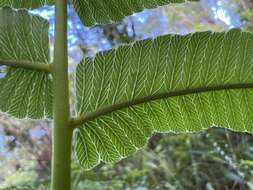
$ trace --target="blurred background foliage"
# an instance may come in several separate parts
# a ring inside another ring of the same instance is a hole
[[[90,171],[85,171],[77,165],[73,157],[72,169],[73,167],[72,184],[74,190],[178,190],[253,190],[253,136],[245,133],[238,133],[216,127],[196,134],[156,134],[149,141],[146,148],[114,165],[106,165],[102,163]],[[236,27],[242,28],[242,30],[253,31],[253,0],[203,0],[199,3],[180,5],[172,5],[142,12],[126,18],[121,24],[113,24],[88,28],[82,25],[70,4],[69,9],[69,53],[71,78],[73,69],[83,56],[94,56],[96,52],[112,48],[121,44],[169,33],[185,34],[191,32],[208,30],[221,31]],[[38,122],[32,121],[19,121],[0,114],[0,190],[14,190],[14,186],[20,190],[48,190],[50,182],[51,148],[51,121]],[[38,14],[49,20],[50,24],[50,42],[52,51],[54,25],[53,24],[53,7],[44,7],[31,13]],[[74,95],[72,87],[71,96],[71,105],[74,105]]]

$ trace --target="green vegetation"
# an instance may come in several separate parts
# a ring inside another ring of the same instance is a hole
[[[52,190],[66,190],[75,189],[75,181],[79,185],[77,178],[71,180],[71,156],[72,138],[74,141],[76,157],[82,167],[87,169],[100,167],[101,163],[114,163],[142,148],[153,134],[169,132],[180,133],[198,132],[211,127],[218,126],[241,132],[252,132],[253,114],[253,65],[252,61],[253,51],[253,34],[236,29],[225,32],[198,32],[183,36],[179,35],[168,35],[136,42],[108,51],[97,54],[95,58],[84,58],[76,70],[76,83],[77,115],[70,116],[68,69],[67,32],[67,0],[56,0],[54,59],[51,64],[49,60],[48,35],[48,22],[37,16],[30,15],[27,10],[15,10],[11,8],[25,8],[32,9],[53,1],[24,1],[13,0],[0,2],[0,65],[6,66],[4,78],[0,78],[0,111],[21,119],[54,119],[53,133]],[[73,0],[73,4],[83,23],[90,26],[96,24],[106,24],[121,20],[126,16],[147,8],[152,8],[171,3],[184,3],[180,0],[162,1],[158,0],[126,1],[81,1]],[[165,149],[166,143],[162,144],[162,149],[172,154],[170,160],[181,159],[195,166],[182,172],[182,168],[170,168],[171,173],[166,173],[166,169],[161,172],[165,179],[177,179],[189,172],[201,178],[206,170],[201,171],[189,160],[189,156],[194,157],[195,153],[178,155],[176,144],[173,152]],[[222,183],[218,182],[201,184],[197,181],[191,180],[187,184],[179,180],[173,184],[161,184],[166,188],[185,189],[194,187],[212,189],[216,188],[223,189]],[[251,185],[241,183],[236,173],[232,170],[225,174],[238,182],[228,186],[232,188]],[[148,175],[147,185],[151,188],[156,182],[155,174]],[[240,158],[241,166],[252,167],[246,157]],[[193,138],[185,134],[188,139],[186,146],[195,146]],[[143,169],[132,175],[137,177],[149,170]],[[34,188],[29,185],[23,184],[15,189]],[[197,159],[207,161],[211,153]],[[208,147],[202,146],[203,152],[208,151]],[[47,179],[39,183],[48,183]],[[73,177],[76,174],[73,168]],[[160,150],[156,150],[159,156]]]

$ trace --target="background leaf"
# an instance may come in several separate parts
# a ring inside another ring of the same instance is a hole
[[[100,158],[103,162],[113,162],[123,158],[144,146],[150,136],[155,132],[173,132],[177,133],[190,132],[196,132],[212,126],[221,126],[237,131],[252,132],[253,114],[253,62],[253,34],[234,29],[228,32],[219,33],[205,32],[200,32],[184,36],[176,35],[168,35],[138,42],[99,54],[94,58],[85,58],[77,68],[76,83],[79,114],[85,114],[86,123],[76,130],[76,155],[79,162],[87,169]],[[88,148],[80,143],[91,141],[92,145]],[[95,155],[90,158],[90,164],[84,161],[89,154]]]
[[[50,76],[46,73],[23,69],[11,68],[6,68],[6,75],[2,78],[0,78],[0,110],[19,118],[30,118],[37,119],[46,117],[50,118],[52,114],[52,103],[51,80]],[[40,17],[29,15],[27,11],[24,10],[16,12],[9,8],[0,9],[0,60],[24,60],[34,62],[34,63],[39,62],[47,64],[49,59],[48,40],[48,22]]]
[[[0,189],[1,190],[32,190],[34,189],[28,186],[23,186],[25,187],[10,187],[2,189]]]
[[[122,21],[124,17],[131,15],[134,13],[139,12],[145,9],[149,9],[154,8],[172,3],[183,3],[187,1],[185,0],[140,0],[136,1],[130,0],[73,0],[73,4],[78,14],[85,25],[90,26],[98,24],[107,24],[109,23]],[[197,0],[189,0],[192,1],[199,1]]]

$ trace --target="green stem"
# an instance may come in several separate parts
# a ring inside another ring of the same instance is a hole
[[[219,85],[203,87],[191,88],[181,90],[171,91],[165,92],[137,98],[132,100],[118,103],[110,106],[104,107],[93,112],[89,112],[82,116],[77,117],[75,118],[71,118],[69,122],[69,126],[73,128],[78,127],[86,122],[90,121],[98,117],[126,108],[131,106],[138,105],[143,103],[157,100],[165,98],[169,98],[173,97],[184,96],[193,94],[202,93],[213,91],[233,90],[238,89],[252,89],[253,87],[253,83],[234,83],[236,84],[231,84]]]
[[[8,66],[16,68],[21,68],[33,70],[38,71],[49,73],[51,73],[51,65],[49,64],[39,63],[35,63],[28,61],[23,61],[7,60],[0,60],[0,65]]]
[[[52,175],[52,190],[71,190],[71,146],[73,130],[69,127],[68,123],[70,115],[69,107],[68,64],[67,37],[67,0],[55,0],[55,43],[54,52],[53,75],[53,89],[54,93],[53,106],[54,119],[53,142],[53,152]]]

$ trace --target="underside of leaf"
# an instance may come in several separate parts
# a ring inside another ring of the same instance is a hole
[[[110,23],[119,22],[123,20],[127,16],[134,14],[134,13],[143,11],[145,9],[149,9],[173,3],[184,3],[190,1],[200,1],[198,0],[137,0],[139,1],[133,0],[73,0],[73,5],[77,13],[84,24],[88,26],[91,26],[99,24],[106,24]],[[0,7],[8,6],[14,8],[22,8],[33,9],[41,7],[47,5],[53,5],[55,1],[51,0],[0,0]]]
[[[73,0],[73,4],[78,14],[85,25],[90,26],[96,25],[99,24],[105,24],[122,21],[124,17],[131,15],[134,13],[139,12],[145,9],[149,9],[173,3],[183,3],[187,1],[188,0]],[[197,0],[189,0],[192,1],[199,1]]]
[[[22,8],[33,9],[41,7],[47,5],[51,5],[53,4],[53,0],[1,0],[0,3],[0,7],[8,6],[14,8]]]
[[[52,114],[52,100],[51,79],[48,73],[16,68],[7,67],[4,78],[0,78],[0,111],[10,114],[18,118],[30,118],[34,119],[47,118],[51,118]],[[40,17],[29,15],[27,11],[24,10],[20,11],[15,11],[9,8],[2,8],[0,11],[0,60],[12,60],[17,61],[21,60],[30,61],[35,64],[39,62],[47,64],[49,59],[48,40],[48,29],[49,25],[48,22]]]
[[[85,123],[76,130],[76,143],[75,147],[77,159],[84,168],[91,168],[101,160],[108,163],[114,162],[123,158],[143,147],[154,132],[172,132],[176,133],[195,132],[214,126],[218,126],[245,132],[253,132],[253,34],[234,29],[228,32],[219,33],[205,32],[200,32],[183,36],[179,35],[168,35],[138,42],[102,53],[97,54],[95,58],[85,58],[77,68],[76,83],[79,115],[84,115],[83,119]]]

